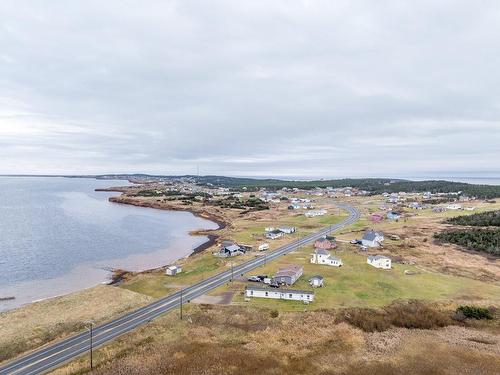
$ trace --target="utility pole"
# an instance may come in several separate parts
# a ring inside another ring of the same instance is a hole
[[[94,322],[92,321],[90,321],[86,324],[88,324],[87,328],[89,329],[90,342],[89,343],[90,361],[90,366],[91,372],[93,369],[93,330]]]
[[[182,309],[183,301],[183,290],[181,287],[180,294],[180,318],[182,321],[183,317],[183,307]]]

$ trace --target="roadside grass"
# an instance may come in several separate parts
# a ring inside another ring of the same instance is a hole
[[[163,269],[141,274],[135,275],[121,285],[119,287],[126,289],[153,297],[158,298],[165,296],[185,286],[190,285],[221,271],[221,269],[228,266],[227,260],[215,257],[210,252],[204,252],[178,262],[183,268],[183,272],[177,275],[173,276],[166,275]]]
[[[38,302],[10,311],[0,313],[0,362],[14,357],[22,353],[73,333],[81,331],[87,321],[91,320],[98,324],[146,304],[152,300],[146,296],[110,286],[101,285],[64,296]]]
[[[496,374],[500,361],[492,345],[484,344],[479,349],[467,347],[441,336],[437,330],[392,330],[385,332],[364,332],[345,322],[337,322],[338,314],[344,313],[331,310],[311,311],[303,313],[289,312],[276,313],[247,306],[224,306],[190,305],[185,308],[184,320],[180,321],[178,311],[174,311],[94,351],[94,375],[131,374],[143,375],[170,374],[244,374],[251,373],[274,374],[387,374],[392,375],[401,374],[401,369],[415,375],[434,374],[469,373]],[[83,356],[54,371],[52,375],[89,374],[88,356]],[[487,339],[493,336],[483,336]]]
[[[308,280],[315,275],[320,275],[324,277],[325,287],[315,289],[315,300],[307,306],[299,302],[254,298],[249,302],[245,302],[243,293],[237,293],[234,298],[234,302],[243,303],[268,309],[275,308],[281,311],[297,311],[339,307],[376,307],[386,305],[397,299],[419,299],[431,301],[451,300],[465,296],[471,300],[487,300],[500,303],[500,285],[496,283],[487,283],[471,279],[422,270],[414,266],[397,264],[393,263],[393,269],[389,270],[376,269],[366,263],[366,254],[353,253],[349,245],[342,245],[340,250],[331,253],[341,258],[344,264],[341,268],[313,264],[309,261],[312,247],[307,247],[284,256],[277,261],[252,271],[251,274],[262,274],[273,275],[281,264],[298,264],[304,266],[304,274],[291,288],[311,290]],[[414,275],[404,275],[405,270],[411,271]],[[228,288],[225,286],[220,288],[214,294]],[[242,282],[241,291],[245,287]]]

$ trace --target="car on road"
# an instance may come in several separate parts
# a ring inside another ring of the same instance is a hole
[[[260,277],[258,276],[250,276],[249,278],[248,276],[248,281],[253,282],[260,282],[262,281]]]

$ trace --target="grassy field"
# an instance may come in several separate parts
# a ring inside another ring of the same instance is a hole
[[[402,265],[393,263],[393,270],[382,270],[374,268],[366,263],[366,255],[353,252],[356,247],[348,245],[342,245],[340,250],[332,253],[341,258],[344,264],[341,268],[313,264],[309,262],[312,247],[306,247],[297,252],[292,253],[282,257],[278,262],[271,263],[252,272],[252,274],[274,274],[280,265],[287,264],[299,264],[304,266],[304,274],[292,288],[311,290],[308,282],[309,278],[318,274],[324,277],[325,287],[315,289],[316,295],[315,300],[311,305],[307,306],[297,302],[253,298],[249,305],[282,310],[293,310],[316,309],[339,307],[369,307],[384,306],[397,299],[420,299],[433,301],[452,300],[489,301],[500,304],[500,285],[496,283],[487,283],[470,279],[427,271],[411,265]],[[239,292],[235,297],[235,302],[243,302],[244,298]],[[414,275],[405,275],[404,270],[411,271]],[[220,291],[214,291],[215,295]]]
[[[214,274],[229,266],[228,260],[215,257],[209,253],[203,253],[183,260],[177,263],[182,264],[183,272],[175,276],[171,276],[165,275],[164,271],[162,270],[139,274],[133,277],[128,281],[121,285],[122,288],[147,295],[156,298],[162,297],[174,291],[202,280],[213,274]]]
[[[204,252],[177,262],[183,266],[183,272],[175,277],[165,275],[162,270],[135,275],[120,287],[156,298],[162,297],[171,293],[176,290],[202,280],[207,277],[230,268],[231,262],[235,265],[253,258],[256,254],[247,254],[229,259],[215,257],[209,252]],[[260,243],[268,242],[272,250],[299,237],[325,226],[337,223],[344,219],[347,215],[328,215],[318,218],[308,219],[303,215],[286,218],[278,222],[266,221],[256,223],[246,220],[236,221],[235,230],[231,238],[240,243],[252,245],[256,248]],[[298,232],[278,240],[264,240],[264,228],[269,226],[297,226]]]
[[[188,305],[185,311],[185,319],[180,321],[177,312],[172,312],[95,351],[93,374],[97,375],[216,374],[295,374],[392,375],[406,373],[417,375],[449,375],[461,373],[491,375],[496,374],[499,366],[498,345],[487,343],[496,342],[498,336],[486,332],[454,326],[438,329],[424,329],[412,330],[386,327],[386,332],[365,332],[339,320],[338,312],[331,310],[300,312],[282,312],[277,316],[269,311],[246,306],[226,306]],[[55,371],[53,375],[83,374],[89,372],[88,359],[86,355]]]

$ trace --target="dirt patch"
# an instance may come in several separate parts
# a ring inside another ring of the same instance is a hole
[[[203,295],[192,300],[190,301],[196,304],[208,304],[227,305],[231,304],[234,293],[235,292],[228,291],[230,292],[225,292],[217,296]]]

